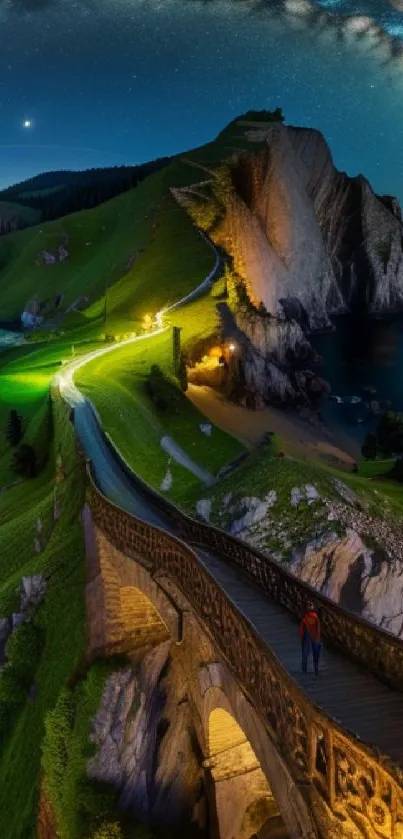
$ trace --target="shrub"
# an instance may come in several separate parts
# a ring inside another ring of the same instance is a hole
[[[24,441],[33,448],[35,455],[35,474],[38,474],[45,466],[49,457],[50,445],[53,435],[53,427],[52,406],[50,396],[47,396],[43,401],[40,407],[33,418],[25,435]]]
[[[227,279],[226,274],[218,279],[212,286],[211,295],[214,298],[222,298],[226,297],[227,293]]]
[[[363,457],[368,460],[375,460],[377,453],[377,444],[376,435],[372,433],[368,433],[365,438],[361,447],[361,452]]]
[[[30,478],[34,478],[37,472],[36,457],[35,451],[31,445],[27,443],[22,443],[13,455],[12,466],[14,472],[22,477]]]
[[[9,413],[6,429],[6,438],[10,445],[14,447],[21,441],[23,434],[23,430],[22,419],[16,410],[12,409]]]
[[[155,407],[158,412],[164,411],[168,411],[172,413],[177,413],[182,399],[182,394],[174,378],[165,374],[158,365],[152,365],[146,384],[146,389],[148,394],[152,400]]]
[[[120,827],[118,823],[114,822],[105,822],[100,826],[92,836],[91,839],[123,839],[123,835]]]
[[[377,431],[377,443],[379,447],[386,455],[403,454],[403,414],[395,412],[386,412],[381,419]]]
[[[27,698],[28,691],[33,681],[40,660],[43,643],[43,634],[39,628],[30,622],[20,625],[13,633],[8,642],[7,649],[8,660],[1,670],[0,679],[0,742],[9,730],[15,714]]]

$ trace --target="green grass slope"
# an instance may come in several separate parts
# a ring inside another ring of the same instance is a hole
[[[41,211],[22,205],[24,204],[14,203],[10,201],[4,201],[0,200],[0,217],[18,216],[25,224],[30,225],[37,224],[41,218]]]
[[[209,265],[210,255],[187,215],[172,198],[169,188],[190,185],[204,176],[202,167],[218,162],[236,151],[257,149],[259,144],[249,142],[235,121],[211,143],[173,158],[168,166],[148,177],[135,188],[91,210],[83,211],[0,238],[0,312],[3,320],[18,319],[26,303],[35,295],[48,306],[50,313],[57,295],[63,294],[62,308],[63,312],[83,294],[89,298],[88,306],[81,316],[63,322],[63,327],[68,329],[82,322],[86,328],[91,321],[101,319],[104,312],[104,298],[107,293],[107,328],[114,331],[131,329],[149,311],[153,312],[186,294],[194,285],[195,276]],[[44,250],[54,254],[62,243],[67,247],[69,258],[51,265],[45,264],[41,255]],[[177,250],[182,254],[182,260],[178,259]]]
[[[242,446],[231,436],[213,426],[211,436],[206,436],[199,427],[206,420],[182,393],[177,385],[178,400],[177,411],[157,411],[146,390],[146,383],[152,365],[156,363],[166,375],[172,377],[172,331],[168,328],[166,332],[135,343],[127,345],[90,362],[76,374],[76,384],[92,400],[100,415],[104,429],[108,432],[122,454],[134,470],[151,485],[159,489],[168,467],[168,456],[161,446],[161,438],[167,435],[173,438],[193,461],[213,474],[243,452]],[[182,466],[172,460],[169,465],[172,476],[172,485],[167,492],[167,496],[178,502],[184,502],[189,493],[202,488],[200,480]],[[181,314],[183,320],[186,316],[186,308]]]

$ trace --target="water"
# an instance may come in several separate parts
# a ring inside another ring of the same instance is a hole
[[[312,342],[316,350],[323,358],[323,363],[319,367],[320,373],[331,385],[333,394],[341,397],[343,401],[338,403],[326,399],[321,406],[323,417],[331,426],[342,431],[360,442],[367,432],[376,425],[377,420],[367,407],[370,400],[375,400],[383,411],[387,408],[403,412],[403,315],[382,317],[378,319],[361,316],[343,316],[334,319],[335,331],[314,336]]]

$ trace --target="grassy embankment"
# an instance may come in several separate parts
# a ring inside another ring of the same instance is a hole
[[[29,622],[20,626],[13,634],[7,650],[8,660],[0,675],[0,792],[1,836],[5,839],[36,839],[36,823],[41,775],[46,794],[55,812],[60,839],[88,839],[111,820],[116,822],[116,791],[89,782],[86,777],[86,763],[93,748],[89,742],[90,720],[98,707],[105,679],[110,671],[122,665],[119,661],[98,662],[88,669],[84,663],[85,645],[85,573],[83,534],[80,518],[85,488],[83,463],[78,457],[68,409],[58,399],[53,406],[53,429],[50,441],[42,436],[31,438],[34,445],[44,447],[43,458],[47,464],[37,478],[25,481],[3,493],[0,510],[0,617],[6,617],[19,609],[21,577],[41,573],[47,579],[47,589],[43,603],[31,613]],[[116,839],[149,838],[152,832],[132,822],[116,826]],[[67,478],[56,486],[59,517],[54,518],[55,452],[60,452]],[[34,549],[38,518],[42,522],[40,554]]]
[[[9,408],[20,408],[27,422],[33,422],[59,360],[70,355],[73,342],[77,354],[87,348],[79,342],[100,339],[105,332],[118,338],[139,331],[145,314],[155,312],[185,296],[207,275],[213,264],[212,252],[195,230],[189,217],[175,202],[169,191],[170,186],[187,186],[203,177],[202,170],[190,164],[209,166],[235,150],[251,147],[234,123],[213,142],[173,159],[169,166],[149,177],[136,188],[90,211],[84,211],[0,239],[0,310],[4,320],[17,320],[27,302],[35,296],[44,304],[49,316],[57,319],[58,338],[41,330],[38,335],[51,340],[36,351],[25,348],[7,354],[0,369],[0,428],[4,427]],[[170,418],[155,415],[144,396],[142,366],[146,349],[148,366],[157,363],[166,371],[170,368],[172,354],[169,342],[157,344],[153,341],[145,348],[133,349],[135,372],[130,370],[130,350],[121,349],[103,361],[95,362],[80,373],[79,381],[85,385],[99,408],[106,427],[133,466],[152,483],[159,485],[166,467],[166,458],[160,447],[160,437],[167,432],[193,457],[195,448],[209,470],[216,471],[241,450],[239,444],[217,430],[209,441],[200,433],[199,425],[203,418],[184,399],[177,414]],[[183,326],[183,344],[214,329],[216,314],[210,299],[188,307],[183,314],[176,311],[170,322]],[[173,465],[173,495],[178,498],[193,485],[194,479],[180,467]],[[90,301],[85,311],[71,313],[60,319],[55,307],[56,298],[62,294],[61,308],[65,310],[84,293]],[[62,243],[67,249],[70,257],[62,263],[46,265],[40,255],[45,250],[55,253]],[[12,479],[8,448],[0,442],[0,473],[4,483]],[[134,452],[133,441],[147,440],[147,453],[144,445]],[[155,459],[155,472],[150,462],[150,445]],[[108,381],[109,397],[104,388],[104,375]]]

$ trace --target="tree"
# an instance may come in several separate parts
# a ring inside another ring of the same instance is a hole
[[[16,410],[12,409],[9,413],[6,429],[6,437],[11,446],[15,447],[21,441],[23,434],[23,430],[22,419]]]
[[[381,419],[377,431],[377,442],[378,446],[385,455],[403,454],[403,414],[396,412],[385,412]]]
[[[36,455],[32,446],[23,442],[15,452],[13,456],[12,467],[15,473],[23,477],[34,478],[36,474]]]
[[[376,435],[372,433],[367,433],[365,438],[361,447],[361,452],[363,457],[367,460],[372,460],[376,459],[377,451],[377,442]]]

